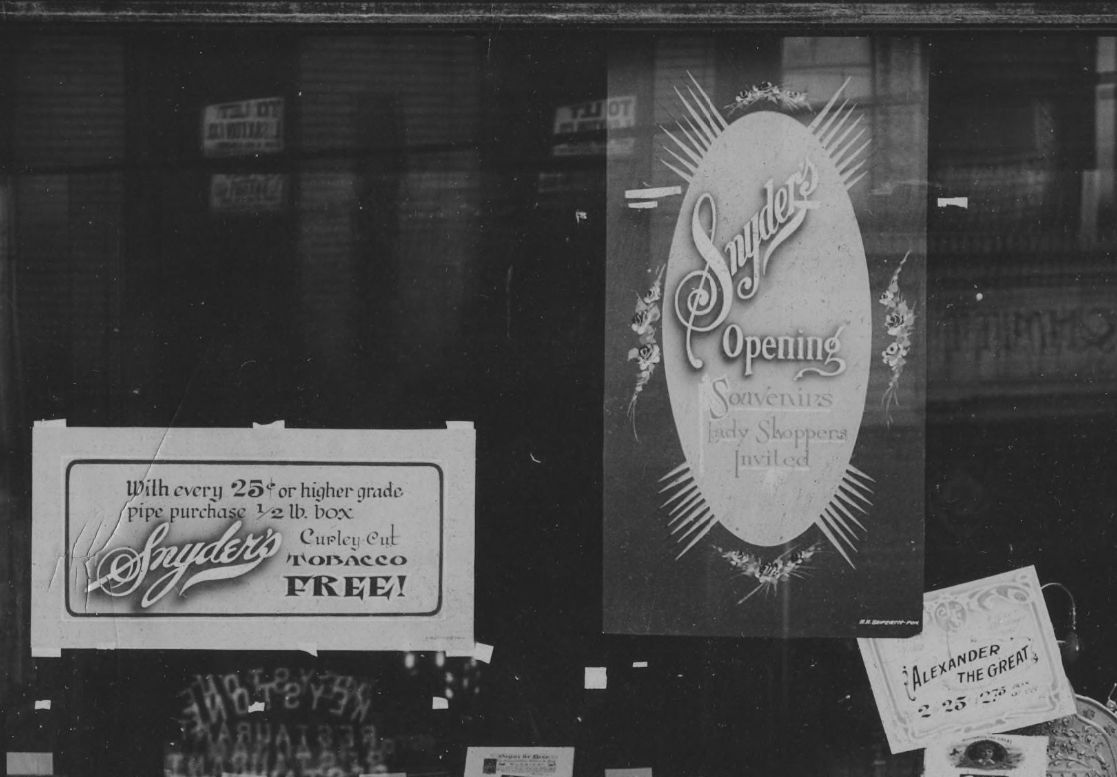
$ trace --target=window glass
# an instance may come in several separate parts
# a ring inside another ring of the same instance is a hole
[[[865,180],[849,191],[877,286],[910,250],[926,274],[912,293],[927,321],[895,424],[911,433],[925,461],[899,503],[926,514],[924,590],[1030,565],[1074,594],[1048,598],[1057,635],[1076,627],[1084,648],[1066,670],[1077,692],[1104,700],[1117,677],[1117,631],[1107,617],[1117,490],[1112,397],[1117,381],[1117,304],[1113,288],[1117,42],[1104,31],[864,31],[646,26],[462,28],[238,24],[13,26],[0,31],[0,427],[5,450],[0,601],[4,726],[9,751],[54,753],[55,772],[71,774],[460,774],[469,744],[565,744],[577,747],[576,775],[638,765],[685,777],[749,774],[918,775],[920,754],[890,755],[854,640],[603,635],[604,566],[622,538],[601,529],[615,488],[604,473],[609,408],[631,387],[631,363],[605,368],[610,274],[623,256],[667,256],[676,220],[669,207],[629,214],[623,191],[667,183],[659,146],[678,115],[676,87],[695,79],[720,109],[765,82],[805,93],[814,112],[840,87],[863,109],[873,142]],[[477,426],[476,635],[496,648],[491,663],[426,654],[165,651],[68,651],[59,658],[30,658],[31,424],[52,417],[76,426],[241,426],[282,419],[292,428],[422,428],[470,418]],[[706,602],[708,586],[614,600],[634,618]],[[583,688],[586,666],[609,668],[606,692]],[[450,698],[449,710],[431,710],[431,697]],[[883,561],[876,586],[892,582]],[[270,702],[262,718],[247,705]]]

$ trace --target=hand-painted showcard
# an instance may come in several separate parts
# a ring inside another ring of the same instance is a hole
[[[888,741],[893,754],[924,747],[936,739],[1000,732],[1075,714],[1075,697],[1062,666],[1061,656],[1034,568],[1026,568],[926,594],[921,635],[905,639],[860,639],[859,644]]]
[[[71,647],[222,649],[450,649],[472,644],[473,427],[414,432],[259,429],[77,429],[39,424],[35,429],[33,648],[36,654]]]
[[[993,735],[948,738],[928,745],[924,757],[924,777],[982,777],[986,775],[1001,775],[1005,777],[1046,777],[1048,764],[1047,754],[1048,740],[1045,736]]]
[[[696,79],[678,88],[680,121],[663,129],[662,165],[686,186],[676,201],[664,195],[668,188],[629,190],[628,209],[611,228],[607,325],[605,615],[607,632],[801,636],[908,635],[918,631],[922,580],[922,246],[922,220],[903,251],[880,251],[868,261],[858,211],[871,180],[869,119],[839,91],[808,115],[806,97],[768,85],[742,94],[723,113]],[[640,257],[632,239],[646,210],[630,207],[644,193],[677,208],[668,251]],[[623,181],[611,164],[611,197]]]

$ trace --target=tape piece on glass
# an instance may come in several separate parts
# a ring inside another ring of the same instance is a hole
[[[965,209],[968,209],[968,197],[961,196],[959,197],[943,197],[937,198],[937,206],[941,208],[953,206]]]
[[[14,777],[20,777],[32,775],[50,775],[54,774],[53,763],[53,752],[6,752],[6,773]]]
[[[491,662],[494,646],[483,643],[476,642],[471,649],[459,650],[448,650],[446,654],[447,658],[471,658],[487,664]]]
[[[682,186],[671,186],[669,187],[658,187],[639,189],[630,189],[625,191],[625,199],[656,199],[664,197],[679,195],[682,193]]]

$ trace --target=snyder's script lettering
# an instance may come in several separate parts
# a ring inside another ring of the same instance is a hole
[[[139,603],[142,608],[147,608],[158,602],[177,586],[180,596],[195,585],[205,582],[233,579],[247,574],[278,552],[282,541],[281,535],[269,528],[262,535],[248,534],[237,538],[243,522],[237,520],[227,528],[218,539],[208,542],[193,542],[182,545],[162,544],[170,530],[169,522],[160,523],[152,530],[142,548],[119,547],[106,552],[97,563],[96,578],[87,586],[87,592],[100,591],[111,597],[125,597],[136,593],[146,584]]]
[[[764,204],[720,250],[716,244],[717,204],[710,193],[704,193],[696,200],[691,215],[691,239],[705,266],[686,274],[676,287],[674,298],[675,316],[684,329],[687,360],[693,369],[702,369],[705,363],[694,352],[694,336],[713,332],[726,323],[736,298],[745,303],[757,295],[774,251],[795,233],[818,203],[810,199],[818,186],[818,176],[814,164],[807,157],[777,190],[771,178],[764,185]],[[844,373],[846,362],[838,356],[841,346],[840,336],[844,326],[837,326],[831,335],[806,335],[801,331],[781,336],[745,334],[739,324],[731,323],[724,327],[721,338],[722,351],[727,358],[743,358],[745,376],[753,375],[753,360],[776,361],[821,362],[821,366],[804,366],[795,375],[796,381],[809,374],[831,377]]]

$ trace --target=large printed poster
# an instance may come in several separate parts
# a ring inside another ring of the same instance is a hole
[[[816,104],[800,93],[768,84],[741,92],[733,103],[723,107],[692,74],[675,85],[675,123],[661,125],[654,148],[654,187],[636,165],[610,160],[605,426],[605,625],[608,632],[748,636],[901,636],[919,631],[922,578],[923,227],[909,213],[902,239],[884,242],[866,237],[868,190],[873,184],[873,114],[844,93],[849,79]]]
[[[473,484],[473,426],[427,431],[240,429],[81,429],[39,424],[34,433],[33,654],[48,655],[66,647],[220,649],[463,649],[472,646]]]

